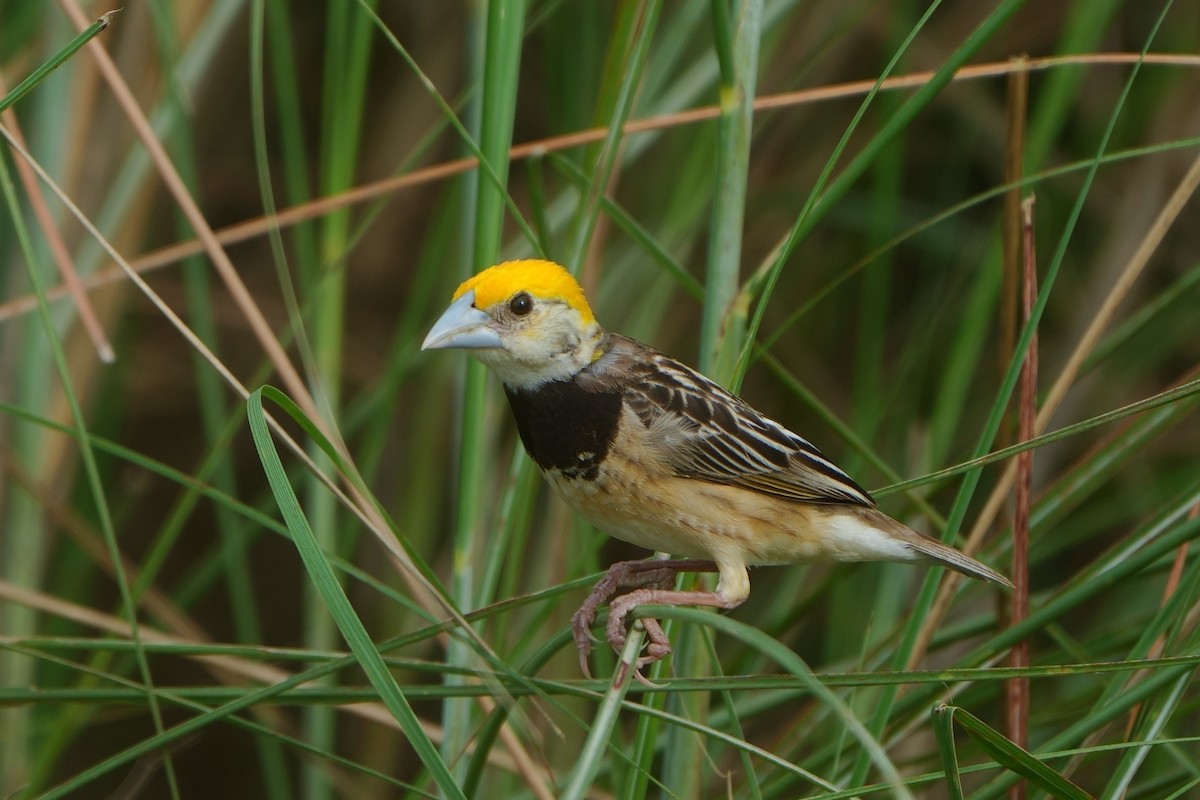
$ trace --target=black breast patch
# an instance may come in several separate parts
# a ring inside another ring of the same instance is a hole
[[[619,391],[590,391],[571,381],[552,381],[530,391],[505,388],[521,439],[527,451],[541,469],[559,469],[566,477],[593,480],[597,477],[599,464],[604,458],[617,432],[621,413],[622,399]]]

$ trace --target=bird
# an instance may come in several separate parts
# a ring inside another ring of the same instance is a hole
[[[543,259],[521,259],[490,266],[462,283],[422,344],[422,350],[464,349],[480,361],[502,382],[522,444],[544,477],[566,504],[597,528],[613,537],[674,558],[624,561],[612,565],[570,621],[583,673],[590,676],[591,629],[601,605],[609,604],[606,640],[620,653],[627,640],[626,620],[636,607],[648,604],[703,606],[733,610],[750,596],[749,567],[804,562],[917,562],[948,567],[973,578],[1009,587],[1013,584],[999,572],[935,538],[916,531],[879,510],[872,496],[807,440],[779,424],[699,372],[645,344],[600,326],[578,281],[562,265]],[[671,653],[670,642],[656,619],[642,618],[646,641],[636,660],[635,674]],[[675,590],[678,572],[717,572],[715,590]]]

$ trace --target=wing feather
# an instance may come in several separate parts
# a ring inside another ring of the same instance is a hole
[[[612,335],[603,361],[612,361],[611,370],[595,365],[610,376],[623,374],[625,402],[645,426],[651,445],[661,452],[667,465],[679,475],[743,488],[804,503],[875,505],[870,495],[807,441],[760,413],[712,381],[683,364],[628,338]]]

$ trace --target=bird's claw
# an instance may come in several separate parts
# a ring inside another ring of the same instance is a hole
[[[631,609],[660,593],[651,590],[670,588],[677,572],[684,570],[701,571],[716,571],[716,565],[706,560],[684,560],[680,561],[633,561],[615,563],[597,584],[580,608],[572,617],[571,625],[584,676],[591,677],[587,662],[593,643],[601,641],[590,632],[600,606],[605,604],[621,589],[634,590],[618,597],[610,603],[610,614],[606,628],[607,642],[619,653],[626,643],[625,620]],[[658,620],[644,617],[641,621],[646,631],[647,641],[635,667],[634,675],[643,685],[654,686],[641,675],[641,669],[663,659],[672,652],[669,641]],[[618,672],[618,679],[625,676]]]
[[[634,675],[642,684],[652,687],[656,686],[642,676],[641,670],[663,659],[672,652],[670,643],[658,620],[647,617],[639,620],[646,634],[646,641],[643,647],[643,654],[637,659]],[[611,604],[609,617],[606,628],[607,639],[612,648],[619,652],[624,648],[627,638],[625,621],[628,614],[637,604],[627,601],[625,597],[621,597]]]
[[[637,660],[633,676],[642,684],[652,688],[659,688],[642,675],[642,669],[664,658],[672,652],[669,640],[658,621],[651,618],[644,618],[639,621],[645,629],[647,640],[643,648],[643,653]],[[588,663],[593,642],[601,641],[591,633],[591,625],[595,622],[596,614],[595,608],[587,604],[572,616],[571,626],[580,661],[581,670],[587,679],[592,677]],[[615,652],[622,652],[627,641],[625,620],[633,605],[622,604],[618,601],[614,605],[606,626],[606,639]],[[624,676],[618,672],[618,683]]]
[[[643,646],[643,654],[638,657],[633,665],[632,676],[642,685],[652,689],[662,689],[662,685],[654,683],[645,677],[642,670],[646,667],[664,658],[673,651],[658,621],[651,618],[642,618],[634,621],[634,625],[640,625],[647,635],[647,640]],[[617,636],[609,639],[611,646],[618,652],[622,652],[628,639],[623,625]],[[628,662],[621,662],[614,676],[614,685],[620,685],[625,681],[629,667]]]
[[[590,679],[591,675],[588,665],[588,660],[592,647],[592,643],[601,641],[590,630],[596,619],[598,609],[614,595],[627,575],[623,563],[614,565],[597,584],[581,606],[572,617],[571,626],[578,653],[583,674]]]
[[[590,628],[595,619],[595,608],[589,608],[587,603],[572,616],[571,625],[572,631],[580,662],[581,670],[586,678],[591,679],[592,676],[588,664],[588,660],[592,647],[592,642],[599,640],[592,634]]]
[[[574,614],[571,619],[571,628],[577,644],[581,646],[585,643],[598,642],[598,638],[591,633],[591,625],[595,622],[596,610],[585,605]]]

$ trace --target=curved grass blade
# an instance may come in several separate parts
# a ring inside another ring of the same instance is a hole
[[[964,800],[964,796],[953,730],[953,717],[956,707],[945,705],[940,705],[932,710],[932,721],[939,752],[945,771],[947,792],[950,800]]]
[[[285,472],[269,430],[263,405],[263,392],[261,388],[250,395],[247,405],[249,422],[256,449],[274,496],[310,577],[367,677],[379,694],[380,699],[394,716],[417,755],[445,796],[466,799],[435,746],[426,735],[420,723],[338,581],[329,562],[321,551]]]
[[[896,797],[913,798],[903,779],[880,743],[839,696],[826,686],[796,653],[763,631],[728,617],[693,608],[646,605],[633,610],[634,617],[646,616],[661,620],[667,618],[705,625],[738,639],[743,643],[757,650],[797,677],[806,688],[832,711],[859,741],[867,757],[874,762]]]
[[[451,619],[433,632],[458,630],[466,639],[465,644],[469,645],[494,668],[536,694],[538,690],[496,655],[449,598],[434,572],[398,531],[390,516],[369,490],[358,471],[338,452],[336,448],[295,402],[276,387],[266,386],[256,392],[275,404],[301,427],[309,438],[330,460],[339,473],[352,483],[365,500],[370,502],[379,516],[393,533],[406,559],[407,568],[414,570],[425,580],[424,586],[430,591],[432,598]],[[511,702],[511,694],[488,674],[478,676],[490,684],[495,699],[503,703]],[[466,669],[467,664],[463,662],[449,665]],[[453,752],[461,753],[463,748],[459,747]],[[453,638],[452,645],[460,640]]]
[[[961,726],[976,742],[986,752],[998,763],[1023,777],[1039,788],[1062,800],[1091,800],[1091,795],[1049,767],[1035,756],[1017,745],[976,717],[960,707],[942,705],[935,711],[951,719],[957,718]]]

